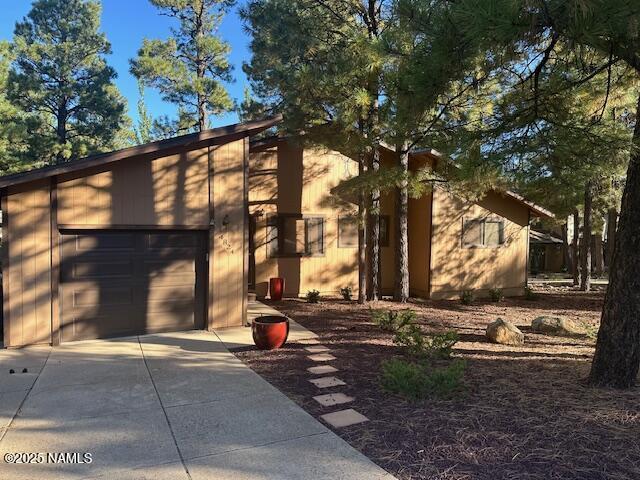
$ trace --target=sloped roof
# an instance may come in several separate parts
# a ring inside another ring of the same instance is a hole
[[[210,145],[226,143],[234,139],[254,135],[277,124],[283,119],[281,115],[271,118],[229,125],[202,131],[114,151],[90,156],[62,164],[48,166],[19,173],[0,177],[0,188],[22,184],[67,173],[80,171],[134,157],[158,157],[170,151],[187,149],[191,150]]]
[[[547,233],[530,229],[530,239],[531,243],[538,244],[563,244],[563,240],[548,233]]]
[[[527,207],[534,216],[540,217],[555,218],[555,214],[541,206],[536,204],[535,203],[512,191],[508,190],[496,190],[495,192],[513,200]],[[423,149],[417,149],[410,151],[410,155],[416,155],[423,154],[438,160],[445,158],[441,153],[434,149],[430,148],[425,148]],[[395,151],[394,147],[387,145],[382,145],[386,148]]]

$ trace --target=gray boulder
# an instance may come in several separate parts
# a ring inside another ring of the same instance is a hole
[[[510,322],[499,318],[488,325],[486,331],[486,336],[491,342],[500,344],[511,345],[523,345],[525,339],[524,334],[514,325]]]
[[[534,319],[531,324],[531,328],[533,332],[541,333],[551,335],[568,336],[585,335],[586,331],[572,320],[560,317],[548,316],[541,316]]]

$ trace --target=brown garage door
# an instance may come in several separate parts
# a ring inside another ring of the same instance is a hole
[[[66,231],[62,233],[60,292],[60,304],[63,341],[111,337],[143,333],[204,328],[205,284],[205,235],[201,232],[84,231]]]

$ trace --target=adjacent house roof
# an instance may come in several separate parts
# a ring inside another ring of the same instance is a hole
[[[281,115],[272,118],[230,125],[149,143],[106,153],[98,154],[61,164],[44,167],[24,172],[0,177],[0,188],[21,184],[62,174],[79,171],[134,157],[156,157],[165,155],[171,151],[191,150],[209,145],[222,144],[238,138],[254,135],[277,124],[283,119]]]
[[[540,217],[555,218],[555,214],[541,206],[538,205],[533,202],[526,199],[522,196],[512,191],[506,190],[495,191],[506,197],[510,198],[527,207],[534,216]],[[424,154],[436,159],[441,159],[445,158],[441,153],[434,149],[430,148],[425,148],[423,149],[415,149],[410,152],[410,155]],[[394,151],[393,147],[386,145],[383,146]]]
[[[538,231],[531,229],[530,232],[530,240],[532,244],[563,244],[562,239],[556,237],[548,233]]]

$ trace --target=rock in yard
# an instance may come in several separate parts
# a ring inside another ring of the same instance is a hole
[[[516,326],[509,322],[500,318],[499,318],[487,326],[486,332],[486,336],[491,342],[500,344],[511,345],[522,345],[524,342],[524,335]]]
[[[565,335],[569,336],[578,335],[584,335],[586,334],[585,330],[578,325],[572,320],[560,317],[548,316],[541,316],[534,319],[531,325],[532,331],[542,333],[553,335]]]

